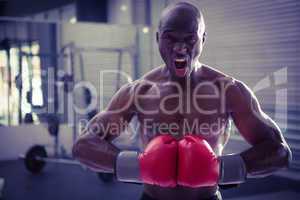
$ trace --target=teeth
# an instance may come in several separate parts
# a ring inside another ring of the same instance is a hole
[[[176,62],[185,62],[185,59],[175,59]]]

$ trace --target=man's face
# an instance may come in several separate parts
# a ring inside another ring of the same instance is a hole
[[[157,34],[157,39],[161,56],[165,63],[172,76],[179,78],[184,78],[191,70],[197,61],[201,53],[203,46],[203,34],[204,30],[200,30],[199,21],[194,15],[188,12],[181,10],[174,9],[168,12],[161,20],[161,24],[159,32]]]

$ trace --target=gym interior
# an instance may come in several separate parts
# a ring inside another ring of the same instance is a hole
[[[111,173],[96,173],[82,165],[72,157],[72,146],[87,123],[94,115],[104,109],[113,95],[123,85],[139,78],[152,69],[163,64],[156,41],[156,35],[160,14],[164,8],[175,1],[169,0],[55,0],[49,1],[27,0],[2,0],[0,4],[0,200],[34,199],[91,199],[140,199],[143,185],[117,182]],[[201,61],[245,82],[254,92],[261,104],[262,109],[278,124],[293,153],[293,158],[290,167],[262,179],[251,179],[237,188],[220,189],[224,199],[232,200],[293,199],[300,199],[300,110],[299,64],[300,60],[300,2],[296,0],[263,0],[242,1],[196,0],[200,4],[205,19],[207,35]],[[139,134],[128,130],[112,142],[120,149],[141,149]],[[231,137],[223,153],[239,152],[250,147],[234,127],[230,131]],[[130,122],[131,126],[138,126],[135,118]],[[39,159],[33,159],[36,154]]]

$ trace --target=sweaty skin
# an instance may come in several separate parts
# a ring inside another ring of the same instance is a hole
[[[217,155],[221,155],[229,137],[230,117],[246,141],[251,144],[252,148],[240,153],[245,162],[248,176],[257,177],[267,176],[278,170],[288,166],[291,156],[291,152],[278,127],[261,109],[258,101],[250,89],[243,83],[198,61],[205,39],[205,27],[201,13],[192,5],[185,3],[179,3],[169,7],[163,12],[160,22],[157,38],[160,54],[166,64],[156,68],[148,73],[138,80],[123,86],[113,97],[106,109],[95,116],[83,132],[73,148],[74,157],[95,171],[100,172],[114,172],[115,161],[119,150],[110,141],[119,136],[133,116],[137,116],[140,126],[139,133],[145,148],[149,141],[160,133],[171,133],[180,140],[185,133],[196,134],[201,134],[210,144]],[[194,189],[180,186],[173,188],[165,188],[149,185],[144,185],[144,191],[150,196],[156,199],[187,199],[192,200],[206,199],[214,195],[218,188],[217,186]],[[184,68],[176,68],[175,59],[184,60]],[[115,128],[116,124],[120,128]]]

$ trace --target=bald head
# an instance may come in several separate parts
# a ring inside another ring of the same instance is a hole
[[[177,2],[179,3],[172,4],[165,8],[163,11],[159,21],[159,32],[163,31],[167,28],[173,27],[177,29],[178,30],[179,29],[186,30],[188,23],[189,25],[193,24],[195,28],[195,25],[203,34],[205,31],[205,25],[203,16],[200,10],[194,5],[190,3],[184,2]]]
[[[198,65],[198,60],[201,54],[203,47],[205,39],[205,29],[204,20],[202,15],[198,8],[192,4],[185,2],[178,3],[172,4],[165,9],[162,13],[159,24],[159,29],[156,34],[156,38],[158,43],[159,49],[161,56],[165,63],[167,68],[171,75],[171,76],[182,80],[191,72],[194,67]]]

